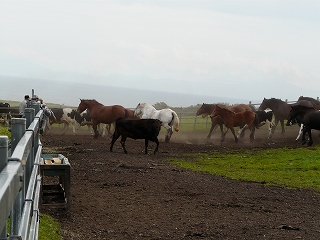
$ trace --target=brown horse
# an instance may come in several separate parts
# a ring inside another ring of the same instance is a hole
[[[223,126],[224,122],[222,118],[219,116],[215,116],[217,117],[211,117],[211,122],[212,122],[210,130],[207,136],[207,138],[210,138],[214,129],[218,126],[220,127],[221,135],[222,138],[224,134],[223,131]],[[205,117],[211,114],[216,108],[216,104],[209,104],[203,103],[201,107],[197,110],[196,115],[197,116],[202,115],[202,117]],[[252,109],[249,105],[243,104],[236,105],[230,106],[219,104],[220,107],[223,107],[228,109],[234,112],[241,112],[247,110],[252,110]],[[243,136],[242,134],[241,138]]]
[[[282,129],[282,134],[285,133],[284,125],[284,121],[287,120],[291,109],[290,105],[287,102],[283,101],[280,99],[273,98],[269,99],[264,98],[259,108],[259,110],[265,110],[268,108],[272,110],[274,114],[275,121],[274,122],[274,126],[272,129],[272,135],[274,132],[276,127],[279,122],[280,121]]]
[[[115,122],[119,117],[123,117],[128,118],[129,114],[127,109],[120,105],[106,106],[102,104],[95,100],[88,100],[80,99],[80,103],[77,110],[81,113],[82,112],[87,109],[91,112],[90,113],[92,120],[92,125],[95,135],[94,133],[94,138],[96,138],[99,136],[99,132],[97,130],[97,125],[100,123],[110,124]]]
[[[227,128],[227,130],[223,135],[221,139],[222,143],[229,128],[230,129],[235,138],[235,142],[238,142],[238,139],[235,133],[234,127],[247,125],[249,128],[251,132],[250,137],[251,143],[254,139],[255,128],[259,129],[259,120],[256,114],[251,110],[247,110],[240,112],[235,113],[235,112],[229,109],[216,105],[216,109],[212,112],[211,116],[214,117],[219,116],[223,119],[224,123]]]

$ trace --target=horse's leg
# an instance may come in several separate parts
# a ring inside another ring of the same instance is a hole
[[[127,149],[126,151],[125,145],[126,137],[122,136],[121,139],[120,143],[121,143],[123,149],[125,154],[127,154]]]
[[[106,133],[107,124],[102,124],[102,131],[101,136],[104,137]],[[111,135],[110,131],[109,130],[109,135]]]
[[[173,133],[172,128],[170,128],[167,130],[166,139],[165,137],[165,142],[169,142]]]
[[[75,123],[71,123],[71,124],[73,131],[74,135],[76,135],[76,128]]]
[[[269,130],[268,139],[271,139],[272,135],[272,130],[275,126],[274,122],[272,120],[271,122],[269,122],[269,125],[268,132]],[[266,120],[268,121],[270,120]]]
[[[238,141],[238,139],[235,133],[235,131],[233,127],[230,127],[230,129],[234,137],[236,144]]]
[[[255,128],[253,125],[251,128],[250,138],[250,142],[253,142],[255,138]]]
[[[237,137],[239,138],[239,135],[242,139],[243,138],[245,134],[244,131],[249,128],[247,124],[245,125],[243,125],[245,126],[239,129]]]
[[[306,142],[305,136],[307,131],[306,126],[304,126],[302,133],[302,144],[303,146]]]
[[[147,148],[148,150],[148,139],[146,137],[145,142],[145,154],[149,153],[148,152]]]
[[[100,136],[101,134],[101,123],[100,123],[98,124],[97,125],[97,130],[99,133]]]
[[[99,133],[97,129],[97,123],[95,122],[94,121],[92,127],[94,131],[94,138],[97,139],[99,135]]]
[[[295,140],[296,141],[298,141],[302,133],[304,125],[302,124],[301,124],[298,134],[298,135]]]
[[[271,130],[272,134],[274,134],[277,124],[278,126],[279,119],[275,118],[274,126],[272,128],[272,132]]]
[[[284,119],[280,120],[282,131],[281,133],[284,134],[285,132],[285,127],[284,129],[285,123],[284,125],[284,120],[282,120]]]
[[[222,132],[221,137],[220,143],[221,141],[222,143],[225,139],[225,137],[227,133],[229,130],[228,126],[225,132]]]
[[[62,134],[63,136],[65,134],[69,127],[69,123],[65,122],[64,123],[63,122],[64,126]]]
[[[211,138],[212,132],[216,129],[218,124],[217,125],[216,118],[218,117],[213,117],[212,119],[211,117],[211,122],[212,122],[210,130],[207,136],[207,138]],[[223,129],[220,124],[221,133],[223,130]]]
[[[222,129],[221,138],[220,142],[223,142],[225,139],[225,137],[229,129],[228,126],[225,132],[224,133]]]
[[[165,138],[165,142],[168,143],[170,140],[171,136],[173,132],[172,129],[168,124],[169,123],[166,123],[162,125],[167,129],[167,130]]]
[[[224,132],[223,133],[224,128],[223,130],[224,126],[223,124],[219,124],[221,134],[221,138],[223,136]],[[227,128],[225,135],[226,134],[228,130]]]
[[[313,141],[311,131],[311,127],[308,127],[307,131],[309,136],[309,139],[308,146],[312,146],[313,145]]]

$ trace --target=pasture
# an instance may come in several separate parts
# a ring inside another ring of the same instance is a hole
[[[303,147],[303,151],[299,152],[302,143],[294,141],[298,130],[297,126],[286,127],[286,132],[283,136],[277,129],[273,138],[268,140],[268,127],[257,129],[255,142],[251,144],[248,138],[235,143],[232,134],[228,133],[224,142],[220,143],[220,133],[214,133],[211,139],[207,139],[207,129],[199,131],[193,128],[194,118],[190,118],[190,124],[181,125],[181,131],[172,135],[170,143],[165,143],[165,131],[160,133],[159,153],[152,155],[154,145],[150,144],[150,154],[144,155],[144,141],[128,139],[126,144],[130,150],[129,154],[124,154],[119,142],[115,143],[113,152],[109,151],[110,137],[94,139],[91,135],[86,134],[79,136],[54,134],[42,138],[45,153],[59,152],[67,156],[72,165],[71,174],[71,209],[69,213],[53,210],[45,210],[44,213],[51,215],[61,223],[62,235],[65,239],[259,239],[263,238],[270,239],[318,239],[320,198],[318,184],[319,174],[317,153],[320,149],[316,146],[309,148]],[[320,145],[320,139],[315,136],[315,145]],[[192,168],[198,171],[190,171],[185,168]],[[189,130],[183,130],[183,126],[188,126]],[[315,153],[314,158],[309,153]]]

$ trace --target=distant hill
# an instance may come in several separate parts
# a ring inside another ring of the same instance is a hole
[[[176,93],[160,91],[150,91],[131,88],[121,88],[112,86],[67,82],[47,80],[42,80],[29,78],[17,77],[0,76],[0,81],[9,83],[4,87],[0,88],[0,98],[20,102],[26,94],[32,95],[32,88],[35,94],[44,99],[45,103],[54,103],[63,106],[78,106],[80,99],[95,99],[105,105],[112,105],[119,104],[129,108],[134,108],[140,102],[146,102],[153,104],[160,102],[163,102],[172,107],[187,107],[204,103],[227,103],[231,104],[242,103],[249,103],[249,99],[240,99],[225,97],[220,97],[200,95]],[[257,99],[255,103],[260,103]]]

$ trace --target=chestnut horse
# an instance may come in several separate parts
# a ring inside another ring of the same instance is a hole
[[[99,132],[97,130],[97,125],[100,123],[110,124],[115,122],[119,117],[123,117],[128,118],[129,114],[127,109],[120,105],[106,106],[102,104],[95,100],[90,100],[80,99],[80,103],[77,109],[79,113],[81,113],[87,109],[91,112],[90,113],[92,121],[92,125],[94,132],[94,138],[96,138],[99,136]]]
[[[227,130],[223,135],[220,142],[224,142],[225,136],[228,131],[229,128],[234,136],[234,137],[236,144],[238,141],[238,139],[235,133],[234,127],[247,125],[251,132],[250,137],[251,143],[254,139],[255,128],[259,129],[259,120],[256,114],[251,110],[247,110],[240,112],[235,113],[235,112],[223,107],[216,105],[216,109],[212,112],[211,116],[214,117],[219,116],[223,119],[224,123],[227,128]]]
[[[219,116],[215,116],[217,117],[211,117],[211,122],[212,122],[210,130],[207,136],[207,138],[210,138],[214,129],[218,126],[220,127],[221,135],[222,138],[223,136],[223,126],[224,122],[222,118]],[[205,117],[209,115],[215,110],[216,106],[216,104],[209,104],[203,103],[201,107],[197,110],[196,115],[197,116],[202,115],[202,117]],[[219,104],[220,107],[223,107],[229,109],[234,112],[241,112],[247,110],[252,110],[252,109],[249,105],[243,104],[236,105],[232,106],[230,106]],[[243,136],[242,134],[241,138]]]

